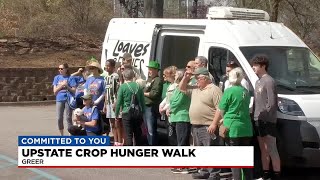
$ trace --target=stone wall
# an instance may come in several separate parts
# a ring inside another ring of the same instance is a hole
[[[53,93],[53,88],[52,84],[54,76],[58,74],[58,68],[0,68],[0,102],[10,102],[33,101],[38,101],[55,100],[55,97]],[[71,72],[77,71],[78,67],[71,68]]]

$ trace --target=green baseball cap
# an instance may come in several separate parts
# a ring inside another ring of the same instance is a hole
[[[193,75],[209,75],[209,70],[208,72],[207,68],[201,67],[199,68],[198,68],[194,71]]]
[[[86,100],[92,100],[92,95],[90,94],[86,94],[88,95],[81,96],[81,99]]]
[[[157,69],[159,70],[160,68],[160,64],[156,61],[149,61],[149,65],[146,67],[150,68]]]

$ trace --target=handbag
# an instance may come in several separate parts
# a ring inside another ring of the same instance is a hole
[[[67,103],[70,108],[70,109],[75,110],[77,107],[77,103],[76,99],[75,94],[71,92],[67,89],[66,92],[67,99]],[[67,80],[68,83],[69,79],[69,77]]]
[[[223,125],[223,122],[219,127],[219,136],[223,138],[226,138],[229,132],[229,130],[231,126],[234,121],[234,118],[239,114],[240,110],[240,108],[244,100],[245,96],[245,93],[244,95],[243,93],[242,100],[238,109],[237,113],[233,116],[232,121],[229,128]]]
[[[73,93],[72,93],[69,91],[67,91],[67,102],[69,106],[72,110],[75,110],[77,107],[77,103],[76,98]]]

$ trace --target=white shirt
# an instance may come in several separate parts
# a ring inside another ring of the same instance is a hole
[[[170,84],[167,90],[166,96],[160,104],[159,107],[163,109],[164,110],[170,109],[170,99],[172,95],[174,90],[177,88],[178,84],[177,83],[173,83],[171,84]]]

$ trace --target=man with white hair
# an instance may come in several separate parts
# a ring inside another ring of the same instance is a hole
[[[223,116],[223,126],[229,129],[223,132],[223,134],[229,138],[225,138],[227,146],[250,146],[253,133],[253,131],[249,113],[249,107],[250,99],[249,92],[240,84],[244,76],[243,71],[239,67],[230,71],[228,78],[230,85],[232,86],[225,91],[219,104],[219,108],[216,112],[211,125],[209,127],[207,131],[213,135],[218,128],[219,123]],[[252,179],[252,169],[242,168],[232,168],[233,176],[234,180],[242,180],[242,173],[246,179]],[[220,135],[222,134],[223,127],[220,130]]]
[[[195,69],[201,68],[202,67],[207,68],[208,66],[208,59],[206,57],[202,56],[197,56],[195,59]],[[212,76],[210,72],[209,71],[209,76],[213,84],[215,81],[215,80],[213,76]]]
[[[210,146],[219,144],[219,140],[216,136],[212,136],[208,133],[207,128],[211,125],[213,116],[215,112],[218,107],[222,93],[219,87],[215,86],[212,82],[209,75],[209,72],[206,68],[202,67],[196,69],[194,73],[187,71],[179,85],[180,91],[185,93],[191,96],[191,102],[189,111],[190,121],[192,128],[192,132],[195,146]],[[198,172],[193,174],[192,177],[195,179],[205,179],[209,178],[213,180],[220,178],[219,173],[221,169],[202,169]],[[188,86],[188,83],[193,74],[197,81],[197,86]]]

